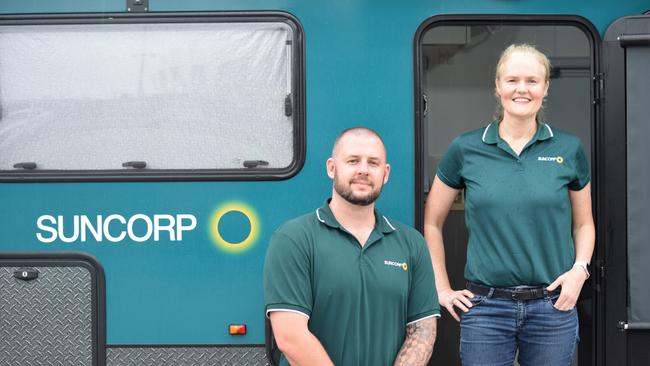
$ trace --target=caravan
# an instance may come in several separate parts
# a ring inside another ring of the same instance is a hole
[[[377,206],[388,215],[422,229],[424,202],[438,162],[454,135],[489,123],[495,108],[492,74],[499,53],[508,43],[525,42],[537,45],[553,62],[546,121],[580,137],[590,158],[597,237],[591,277],[580,298],[580,342],[575,365],[647,365],[650,361],[649,267],[650,197],[647,192],[650,126],[647,122],[650,83],[650,2],[601,0],[569,2],[398,0],[366,1],[296,1],[110,0],[87,2],[69,0],[33,1],[3,0],[0,8],[0,365],[273,365],[274,350],[263,311],[262,268],[269,237],[279,224],[321,205],[330,190],[323,171],[332,139],[344,128],[367,124],[384,137],[395,172]],[[458,198],[447,221],[448,269],[453,286],[462,285],[467,235],[464,224],[464,202]],[[443,313],[431,365],[458,365],[458,324]]]

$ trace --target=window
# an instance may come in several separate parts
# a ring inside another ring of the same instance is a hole
[[[17,24],[0,26],[0,173],[2,177],[74,179],[176,179],[283,178],[298,170],[303,162],[302,53],[301,37],[294,21],[279,17],[247,19],[208,17],[175,19],[169,17],[156,21],[155,16],[139,18],[104,19],[100,22],[77,24]]]

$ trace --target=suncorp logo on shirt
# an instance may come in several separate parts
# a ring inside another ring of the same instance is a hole
[[[559,163],[557,164],[562,164],[564,160],[565,159],[561,156],[551,157],[539,156],[537,160],[540,161],[545,161],[554,162],[552,161]]]
[[[407,272],[408,266],[406,262],[400,262],[385,260],[384,263],[385,265],[402,268],[405,272],[406,270]]]

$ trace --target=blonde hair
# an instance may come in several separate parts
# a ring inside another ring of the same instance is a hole
[[[513,44],[507,47],[501,54],[496,66],[495,75],[495,80],[499,79],[501,75],[501,69],[503,65],[512,54],[517,53],[523,53],[531,55],[537,59],[541,63],[545,70],[545,80],[548,85],[550,80],[551,64],[547,56],[532,45],[524,43],[520,44]],[[495,96],[497,100],[497,111],[495,115],[496,120],[499,122],[503,119],[504,113],[500,97],[495,88]],[[536,116],[536,121],[540,122],[543,106],[542,107]]]

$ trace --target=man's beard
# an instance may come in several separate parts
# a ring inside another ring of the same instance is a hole
[[[383,182],[378,189],[375,190],[373,185],[371,192],[366,195],[362,197],[356,196],[350,186],[345,186],[341,184],[335,172],[334,181],[334,189],[337,193],[337,194],[343,198],[348,202],[355,205],[363,206],[367,206],[375,202],[379,196],[383,188]]]

